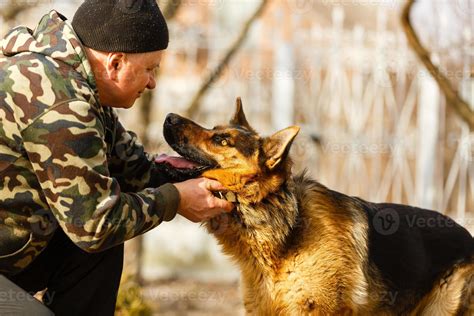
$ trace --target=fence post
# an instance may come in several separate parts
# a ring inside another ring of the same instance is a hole
[[[293,124],[294,116],[294,102],[295,84],[293,76],[295,64],[294,63],[294,52],[290,38],[291,31],[291,16],[285,12],[279,11],[278,14],[282,14],[284,21],[282,28],[283,36],[276,38],[275,51],[275,72],[273,80],[273,95],[272,126],[276,129],[281,129]]]
[[[436,160],[436,150],[438,142],[440,103],[440,92],[437,84],[433,78],[426,74],[426,76],[420,76],[419,81],[419,97],[417,118],[418,140],[416,166],[416,198],[417,204],[421,207],[433,209],[434,205],[435,191],[434,180]]]

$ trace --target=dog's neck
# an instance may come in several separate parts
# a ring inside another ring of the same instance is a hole
[[[234,203],[236,208],[229,214],[224,214],[208,223],[208,228],[216,237],[222,245],[225,252],[242,264],[255,264],[263,270],[275,271],[277,260],[297,223],[298,217],[298,210],[297,201],[294,193],[294,185],[291,180],[281,184],[278,189],[264,197],[261,201],[254,203],[248,201],[245,197],[241,198],[240,194],[221,193],[220,196]],[[253,258],[253,262],[248,259]]]

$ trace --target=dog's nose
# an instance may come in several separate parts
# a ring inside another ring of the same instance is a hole
[[[178,115],[173,113],[169,113],[171,114],[168,114],[165,120],[165,123],[171,125],[178,125],[183,122],[182,121],[181,117]]]

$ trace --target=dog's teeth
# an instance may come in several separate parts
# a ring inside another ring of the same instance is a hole
[[[238,201],[237,200],[235,194],[232,192],[226,192],[225,195],[225,199],[230,202],[234,203]]]

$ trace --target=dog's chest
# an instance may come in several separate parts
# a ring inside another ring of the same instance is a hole
[[[245,303],[249,314],[308,315],[320,315],[326,311],[330,311],[337,312],[344,306],[343,302],[337,299],[339,290],[337,286],[341,284],[341,280],[336,280],[334,274],[330,273],[317,273],[318,269],[323,269],[328,272],[328,266],[321,266],[312,258],[301,257],[294,257],[285,261],[279,270],[275,272],[273,276],[265,275],[261,274],[247,280],[245,286]]]

